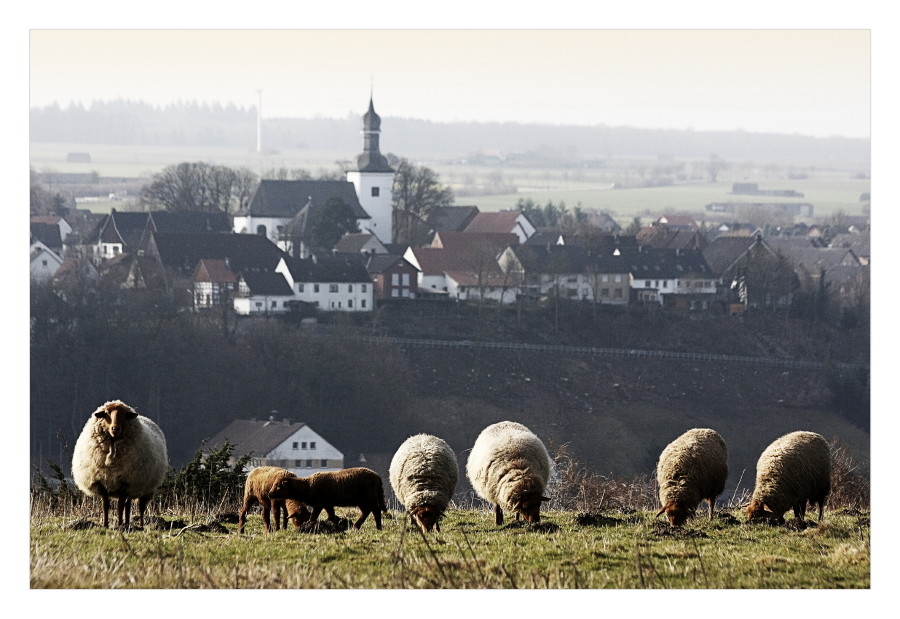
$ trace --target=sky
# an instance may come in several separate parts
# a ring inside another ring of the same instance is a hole
[[[374,29],[104,29],[31,29],[29,35],[29,106],[35,106],[129,99],[161,106],[178,101],[217,102],[249,108],[261,103],[262,117],[343,117],[363,113],[371,93],[381,117],[403,117],[437,121],[489,121],[787,133],[815,136],[869,137],[871,120],[871,32],[865,29]]]

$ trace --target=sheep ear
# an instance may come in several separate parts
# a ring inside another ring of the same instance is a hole
[[[666,508],[666,506],[665,506],[656,514],[656,518],[657,517],[665,512]]]
[[[546,502],[551,500],[550,498],[543,496],[539,499],[543,502]]]
[[[119,410],[125,414],[126,419],[133,419],[137,417],[138,413],[130,407],[126,406]]]
[[[98,410],[94,412],[93,416],[100,419],[104,419],[109,420],[110,416],[108,412],[104,409],[98,409]]]

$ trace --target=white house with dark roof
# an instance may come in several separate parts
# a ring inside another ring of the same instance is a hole
[[[362,261],[356,257],[330,256],[314,259],[304,259],[284,256],[275,269],[276,274],[283,278],[295,301],[306,303],[322,311],[357,312],[371,312],[374,305],[374,288],[372,280]]]
[[[268,420],[235,420],[206,442],[207,450],[217,449],[227,442],[234,446],[232,453],[232,464],[239,458],[248,454],[252,455],[247,471],[263,466],[277,466],[288,470],[301,477],[305,477],[317,472],[336,471],[344,468],[344,455],[320,435],[304,423],[293,423],[288,419],[276,419],[274,410]]]

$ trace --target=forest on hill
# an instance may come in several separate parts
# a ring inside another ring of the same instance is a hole
[[[494,122],[456,122],[444,123],[382,115],[383,147],[388,151],[405,153],[411,157],[425,155],[458,159],[489,154],[552,166],[578,166],[611,158],[682,158],[707,159],[712,155],[734,161],[751,161],[869,169],[871,144],[869,139],[755,133],[644,129],[599,124],[590,126],[529,124]],[[35,107],[30,110],[30,141],[81,144],[244,146],[251,150],[257,147],[256,108],[237,107],[231,104],[183,102],[158,108],[138,100],[97,101],[88,107],[81,105]],[[325,149],[355,153],[359,148],[360,113],[338,118],[262,118],[262,143],[266,150],[291,149]]]

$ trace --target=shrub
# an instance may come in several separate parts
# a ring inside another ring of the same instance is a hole
[[[157,497],[161,505],[190,512],[220,509],[225,505],[231,504],[236,505],[242,500],[246,476],[244,470],[250,459],[249,453],[232,461],[234,445],[226,441],[222,446],[205,454],[202,449],[197,451],[193,459],[178,472],[170,471],[157,493]]]
[[[868,510],[870,506],[870,480],[868,471],[862,469],[854,460],[848,447],[835,438],[829,444],[832,460],[832,470],[831,477],[832,491],[828,499],[829,507],[834,508],[846,508],[862,510]]]
[[[565,445],[557,449],[554,459],[555,472],[551,477],[548,491],[553,500],[553,509],[576,510],[587,512],[652,510],[656,503],[654,482],[645,476],[637,477],[630,480],[618,480],[598,474],[572,456]]]

